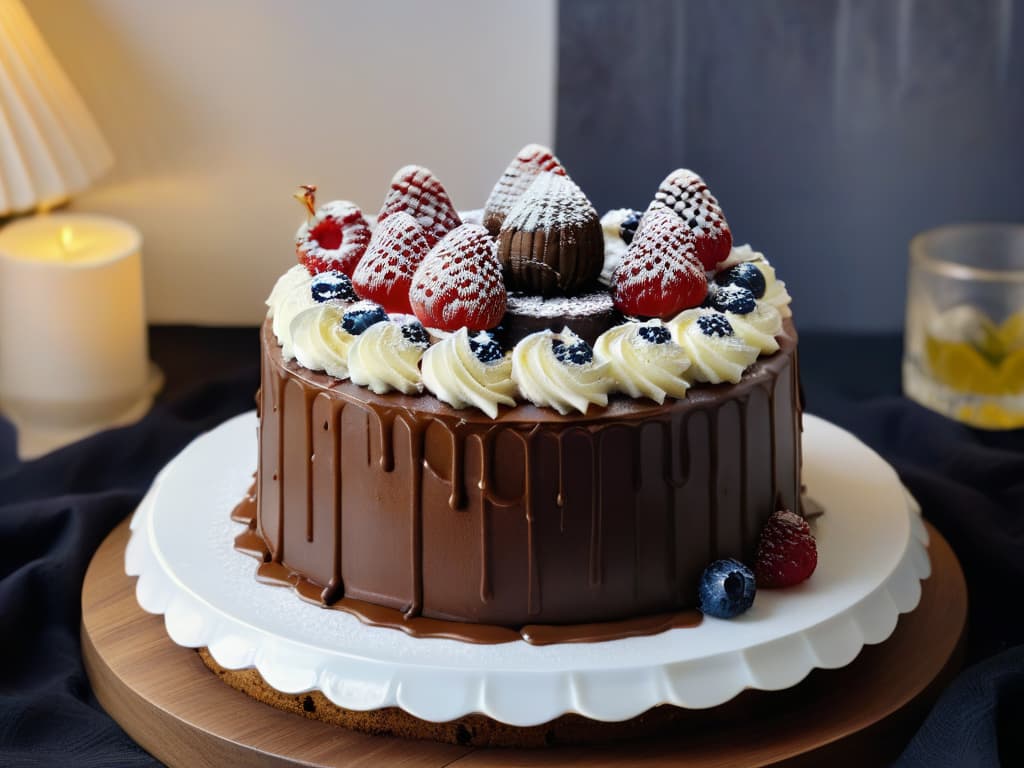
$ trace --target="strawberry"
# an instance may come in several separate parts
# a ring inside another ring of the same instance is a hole
[[[464,224],[453,230],[434,246],[419,266],[413,276],[410,300],[414,314],[426,327],[449,331],[455,331],[463,327],[475,331],[491,328],[499,324],[505,312],[507,296],[502,277],[502,270],[496,254],[496,242],[483,226]]]
[[[300,227],[296,234],[296,247],[299,262],[304,265],[311,275],[332,271],[338,271],[350,276],[367,248],[371,234],[369,226],[358,206],[348,201],[331,201],[316,209],[315,200],[316,186],[309,185],[301,187],[302,192],[295,195],[306,207],[310,216],[309,220]]]
[[[682,310],[700,305],[707,293],[707,279],[703,268],[696,254],[694,237],[678,216],[664,208],[648,210],[644,216],[637,231],[620,264],[613,273],[611,287],[614,306],[627,315],[668,319]]]
[[[394,176],[378,217],[378,223],[399,212],[407,213],[415,219],[423,228],[429,244],[432,247],[450,231],[459,226],[462,222],[447,192],[433,173],[428,169],[414,165],[409,165],[400,169]]]
[[[805,519],[788,510],[779,510],[772,514],[761,533],[756,553],[754,570],[759,588],[780,588],[792,586],[802,582],[811,576],[817,566],[817,553],[815,540]]]
[[[520,197],[540,173],[549,172],[563,176],[567,175],[565,170],[551,149],[537,144],[529,144],[522,148],[506,169],[491,192],[484,209],[483,224],[496,236],[504,220]]]
[[[705,182],[699,175],[686,169],[676,169],[662,182],[649,209],[667,208],[678,214],[694,234],[696,251],[699,259],[707,270],[713,270],[716,264],[728,258],[732,244],[732,236],[721,208]]]
[[[382,306],[388,313],[411,314],[409,291],[414,273],[430,249],[427,237],[422,227],[408,213],[398,212],[379,223],[362,258],[352,276],[352,284],[359,297],[373,301]]]

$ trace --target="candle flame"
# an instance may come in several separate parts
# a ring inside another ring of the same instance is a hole
[[[61,246],[66,251],[71,249],[74,240],[73,229],[69,226],[62,226],[59,234]]]

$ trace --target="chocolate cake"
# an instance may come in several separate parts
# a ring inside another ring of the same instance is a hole
[[[260,558],[259,579],[293,586],[302,598],[419,636],[441,636],[475,642],[557,642],[598,640],[653,632],[699,622],[697,585],[707,565],[725,558],[752,563],[762,527],[777,509],[800,510],[800,416],[796,337],[785,288],[763,256],[748,247],[731,249],[731,235],[716,201],[695,173],[676,171],[664,181],[647,213],[613,212],[604,218],[604,269],[594,261],[589,204],[550,151],[530,144],[505,173],[484,216],[490,228],[462,222],[437,179],[426,168],[406,167],[396,175],[360,268],[347,249],[344,268],[331,269],[331,251],[344,249],[344,227],[353,228],[353,203],[333,202],[316,213],[311,188],[302,195],[314,218],[298,234],[300,263],[278,281],[262,331],[259,455],[255,492],[234,513],[250,525],[237,547]],[[517,253],[510,232],[545,231],[561,250],[547,254],[542,242]],[[684,184],[689,207],[690,223],[673,209],[675,184]],[[543,198],[549,220],[539,228],[522,209]],[[565,207],[551,197],[564,187],[573,197]],[[331,210],[345,212],[333,231]],[[586,226],[585,242],[571,235]],[[586,250],[586,264],[572,260]]]

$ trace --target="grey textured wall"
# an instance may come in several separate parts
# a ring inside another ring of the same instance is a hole
[[[799,326],[805,329],[892,330],[902,328],[908,240],[919,230],[957,220],[1024,220],[1024,2],[1009,0],[656,0],[560,0],[557,153],[600,211],[625,205],[643,209],[667,171],[683,165],[702,173],[722,203],[737,242],[750,242],[776,264],[794,296]]]

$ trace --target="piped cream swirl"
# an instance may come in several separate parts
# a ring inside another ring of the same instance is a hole
[[[272,320],[272,329],[278,342],[282,347],[282,357],[287,361],[295,356],[292,342],[291,325],[293,319],[302,311],[317,304],[312,296],[311,287],[312,277],[302,264],[296,264],[284,273],[276,282],[266,302],[268,308],[268,315]]]
[[[725,313],[736,335],[749,345],[757,348],[761,354],[771,354],[779,349],[779,344],[775,337],[781,333],[783,328],[780,312],[773,304],[762,300],[757,300],[754,311],[744,314],[738,314],[730,312]]]
[[[597,361],[608,364],[610,376],[615,384],[615,389],[634,398],[645,397],[662,405],[667,394],[676,398],[684,398],[690,383],[680,376],[691,364],[684,349],[671,340],[656,344],[640,336],[640,329],[647,327],[665,327],[658,319],[644,323],[628,322],[605,331],[596,341],[594,349]]]
[[[564,415],[575,409],[585,415],[590,404],[603,406],[607,405],[607,395],[614,383],[607,377],[607,365],[593,360],[582,364],[561,362],[555,355],[552,343],[559,341],[570,347],[582,340],[566,327],[560,335],[547,330],[528,335],[517,344],[512,354],[512,378],[516,383],[523,398],[540,407],[551,407]]]
[[[421,392],[423,387],[419,364],[425,346],[410,341],[403,335],[401,325],[392,321],[381,321],[370,326],[355,338],[348,351],[348,366],[352,383],[367,387],[376,394],[384,394],[394,389],[407,395]]]
[[[422,379],[427,389],[439,399],[455,408],[475,407],[487,414],[492,419],[497,417],[499,405],[515,406],[516,383],[512,380],[512,361],[507,355],[498,360],[487,363],[481,362],[472,350],[468,331],[464,327],[434,344],[422,356]]]
[[[738,383],[747,367],[758,358],[758,349],[748,344],[735,333],[724,314],[711,309],[698,308],[683,311],[668,323],[673,338],[686,352],[692,364],[683,374],[690,382],[706,382],[714,384],[725,382]],[[722,332],[708,333],[701,327],[701,318],[709,318]]]
[[[733,247],[728,259],[716,268],[721,271],[740,263],[747,262],[753,263],[761,272],[765,279],[766,289],[760,300],[774,306],[779,311],[781,318],[788,318],[793,315],[789,305],[792,299],[787,290],[785,282],[777,279],[775,270],[762,253],[754,250],[749,244]]]
[[[317,303],[295,315],[289,327],[289,336],[294,348],[294,356],[299,364],[312,371],[323,371],[337,379],[347,379],[350,373],[348,363],[350,349],[356,338],[342,328],[342,319],[347,307],[341,302],[330,301],[323,303]]]

